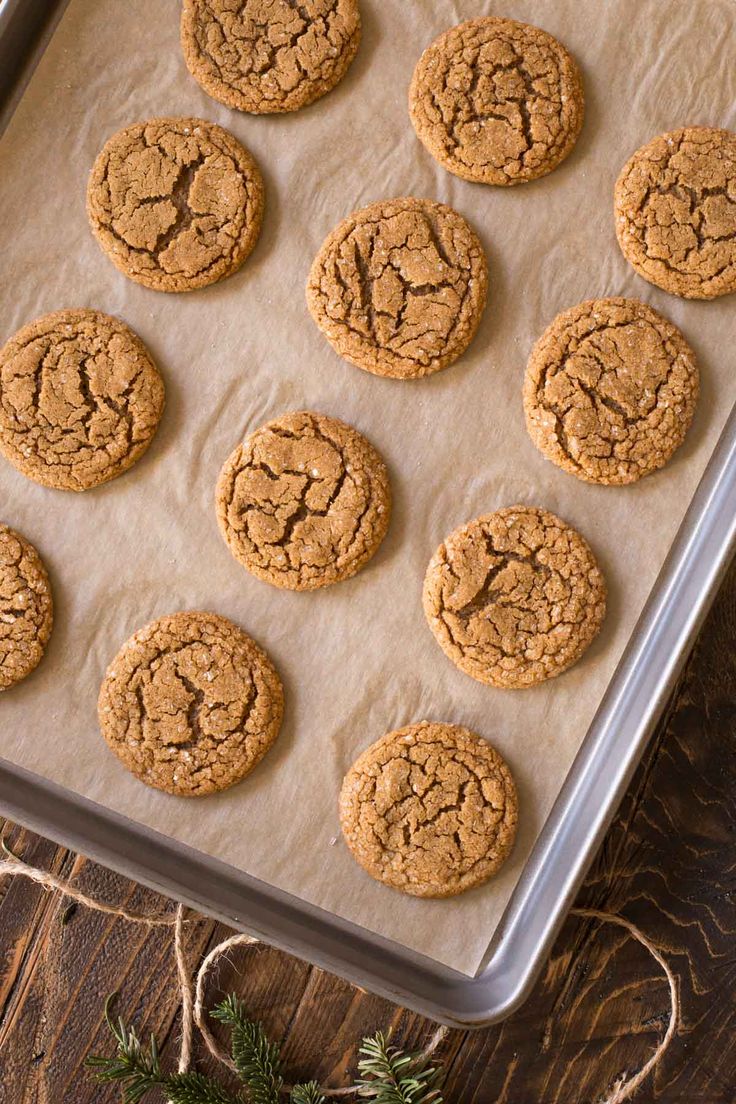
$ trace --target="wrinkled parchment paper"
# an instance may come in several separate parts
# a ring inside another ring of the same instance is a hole
[[[734,296],[710,303],[678,301],[635,276],[615,244],[611,207],[614,179],[630,152],[662,130],[693,123],[736,128],[736,5],[729,0],[506,0],[362,0],[365,39],[346,80],[314,106],[284,117],[254,117],[228,110],[207,97],[187,73],[179,50],[176,0],[72,0],[0,144],[0,339],[43,312],[65,307],[94,307],[119,315],[143,337],[165,375],[168,403],[160,431],[146,457],[124,477],[82,496],[38,487],[0,460],[0,517],[34,541],[51,569],[57,622],[46,658],[34,676],[0,698],[0,754],[101,804],[464,972],[475,972],[646,598],[736,394]],[[285,681],[288,711],[280,740],[251,778],[225,794],[192,801],[156,793],[129,775],[98,736],[95,703],[104,668],[128,635],[153,617],[185,608],[207,608],[232,617],[268,649]],[[531,344],[555,314],[588,296],[637,295],[680,325],[702,361],[702,400],[686,444],[664,471],[631,488],[586,486],[541,458],[526,436],[521,409],[521,379]],[[423,571],[438,542],[455,526],[483,512],[518,502],[543,505],[579,527],[597,552],[610,585],[610,611],[604,630],[584,660],[566,675],[531,691],[505,692],[481,686],[446,660],[424,622],[420,601]],[[421,383],[378,379],[338,359],[306,313],[303,288],[310,262],[326,234],[349,211],[377,199],[405,194],[442,199],[469,219],[487,248],[492,278],[485,317],[470,350],[455,366]],[[455,900],[410,900],[372,881],[351,859],[341,839],[335,802],[342,775],[359,751],[391,728],[424,718],[464,723],[492,741],[509,760],[520,787],[520,832],[512,860],[494,881]],[[267,186],[267,212],[261,241],[241,272],[216,286],[180,296],[152,292],[129,281],[103,256],[89,231],[83,203],[88,170],[106,137],[127,124],[161,114],[195,114],[228,127],[260,160]],[[372,439],[390,465],[396,503],[392,527],[379,556],[353,580],[315,593],[282,593],[248,575],[230,556],[217,530],[212,495],[221,463],[241,437],[280,412],[307,407],[346,419]],[[557,171],[535,183],[506,190],[461,182],[436,165],[416,139],[407,115],[406,90],[422,48],[453,22],[482,14],[501,14],[541,24],[570,47],[583,69],[588,115],[576,150]]]

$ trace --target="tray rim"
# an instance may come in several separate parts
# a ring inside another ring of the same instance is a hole
[[[554,805],[528,859],[479,972],[473,977],[455,971],[143,826],[0,758],[0,813],[139,882],[391,1000],[453,1027],[482,1027],[506,1017],[527,998],[652,733],[736,547],[736,409],[734,405],[648,599]],[[40,56],[52,35],[34,44],[34,32],[49,14],[17,0],[0,0],[0,53],[12,31],[17,45],[19,16],[25,16],[22,38],[29,65]],[[55,0],[57,18],[68,0]]]

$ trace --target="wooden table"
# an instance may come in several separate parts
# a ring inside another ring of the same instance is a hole
[[[637,1100],[681,1104],[733,1104],[736,1099],[736,846],[736,567],[728,576],[679,687],[581,893],[579,904],[623,914],[644,930],[664,952],[679,978],[683,1020],[669,1052]],[[106,995],[119,990],[118,1009],[144,1033],[154,1031],[162,1042],[165,1061],[176,1063],[180,1023],[171,931],[146,929],[78,907],[20,877],[0,880],[0,1104],[102,1104],[119,1099],[118,1091],[93,1085],[81,1064],[89,1051],[111,1053],[111,1040],[101,1019]],[[668,987],[648,953],[617,927],[570,918],[531,999],[505,1023],[480,1032],[450,1031],[439,1052],[448,1069],[447,1104],[593,1104],[621,1074],[639,1069],[661,1037],[669,1015]],[[241,994],[275,1039],[281,1039],[288,1077],[340,1085],[354,1069],[356,1043],[364,1033],[392,1027],[398,1042],[417,1048],[428,1038],[431,1024],[284,954],[260,947],[238,949],[218,970],[209,995],[213,1002],[223,990]],[[28,863],[47,868],[95,897],[151,912],[172,907],[154,894],[18,827],[7,825],[6,840]],[[222,926],[204,919],[188,928],[188,949],[193,961],[228,933]],[[198,1047],[198,1068],[214,1072],[216,1063]]]

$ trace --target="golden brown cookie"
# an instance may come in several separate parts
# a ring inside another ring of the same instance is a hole
[[[686,298],[710,299],[736,291],[736,133],[710,127],[686,127],[659,136],[635,152],[622,170],[615,187],[614,208],[617,237],[624,256],[642,277],[664,290]]]
[[[259,169],[249,152],[223,128],[199,118],[158,118],[128,127],[109,138],[95,162],[88,182],[87,209],[92,229],[105,253],[123,274],[153,290],[183,292],[209,285],[237,271],[250,253],[261,229],[265,194]]]
[[[101,731],[109,746],[131,772],[148,785],[182,797],[199,796],[229,788],[247,776],[264,756],[278,736],[283,714],[283,692],[280,680],[268,656],[237,626],[222,616],[206,612],[184,612],[160,618],[135,633],[123,646],[107,670],[97,705]]]
[[[113,479],[132,466],[148,448],[158,426],[164,404],[164,384],[142,341],[118,319],[94,310],[61,310],[44,316],[20,329],[0,351],[0,452],[23,474],[47,487],[81,492]]]
[[[682,442],[694,415],[699,389],[699,373],[695,356],[679,330],[652,308],[634,299],[609,298],[586,301],[558,315],[534,346],[526,371],[524,386],[524,407],[528,432],[538,449],[558,466],[585,481],[603,484],[629,484],[665,465]]]
[[[581,657],[600,629],[606,610],[606,584],[590,548],[578,532],[546,510],[516,505],[481,517],[455,530],[438,549],[429,565],[424,582],[423,605],[429,626],[442,649],[460,669],[477,680],[499,688],[525,688],[561,674]]]
[[[249,0],[235,4],[230,0],[184,0],[181,21],[181,41],[185,60],[190,73],[210,96],[230,107],[257,114],[294,111],[315,101],[333,88],[343,78],[357,51],[361,34],[361,23],[357,0],[302,0],[298,4],[290,0]]]
[[[53,606],[50,584],[46,570],[35,548],[19,534],[0,522],[0,693],[25,678],[40,662],[52,630],[53,620]]]
[[[512,850],[517,824],[517,793],[508,767],[492,746],[468,729],[455,725],[424,722],[391,732],[365,750],[347,773],[341,790],[339,808],[342,831],[353,856],[371,876],[389,886],[418,897],[450,897],[477,886],[496,873]]]
[[[549,173],[566,158],[574,146],[583,123],[584,103],[582,80],[576,64],[562,44],[542,29],[509,19],[486,17],[463,22],[440,35],[423,53],[415,69],[409,92],[409,110],[416,134],[433,157],[451,173],[471,181],[506,186],[526,182]]]
[[[337,419],[309,412],[287,413],[261,427],[231,453],[220,474],[215,498],[221,532],[232,554],[255,576],[276,586],[296,590],[310,590],[346,579],[358,572],[376,552],[387,531],[391,510],[391,495],[387,470],[381,457],[359,432]]]
[[[478,327],[486,300],[487,264],[481,244],[465,220],[451,208],[426,200],[402,198],[375,203],[350,215],[327,237],[312,266],[307,285],[307,303],[313,318],[338,354],[357,366],[378,375],[404,379],[423,377],[448,366],[464,353]]]

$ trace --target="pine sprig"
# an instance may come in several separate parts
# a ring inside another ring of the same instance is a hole
[[[326,1099],[322,1090],[317,1082],[312,1081],[307,1083],[294,1085],[290,1093],[290,1104],[326,1104]]]
[[[161,1069],[155,1036],[151,1035],[150,1050],[145,1052],[133,1026],[127,1027],[121,1017],[114,1023],[111,1014],[111,1005],[116,994],[112,994],[107,1000],[104,1013],[107,1024],[117,1044],[116,1055],[111,1058],[94,1055],[87,1057],[85,1064],[94,1070],[94,1075],[100,1083],[122,1082],[124,1086],[123,1093],[124,1104],[137,1104],[148,1091],[163,1084],[164,1079]]]
[[[189,1072],[187,1073],[169,1075],[165,1080],[164,1089],[169,1104],[244,1104],[243,1097],[239,1094],[234,1096],[213,1080],[199,1073]]]
[[[148,1049],[144,1048],[134,1028],[111,1017],[112,996],[105,1005],[105,1019],[117,1045],[113,1057],[89,1056],[85,1062],[100,1083],[121,1083],[123,1104],[138,1104],[149,1091],[159,1088],[170,1104],[246,1104],[245,1096],[231,1093],[213,1079],[195,1072],[165,1074],[162,1070],[156,1039],[152,1035]],[[380,1033],[363,1039],[358,1066],[361,1076],[353,1090],[358,1096],[378,1104],[443,1104],[441,1089],[443,1073],[424,1052],[405,1052],[390,1043],[390,1038]],[[233,1063],[247,1090],[247,1104],[279,1104],[281,1095],[287,1093],[282,1081],[279,1045],[270,1042],[261,1024],[248,1018],[245,1003],[232,994],[212,1010],[211,1015],[230,1029]],[[293,1086],[289,1092],[289,1104],[326,1104],[325,1093],[315,1081]]]
[[[441,1067],[433,1066],[428,1056],[420,1052],[407,1053],[396,1047],[390,1045],[388,1038],[379,1032],[375,1036],[365,1038],[359,1051],[361,1056],[358,1066],[361,1077],[356,1084],[356,1090],[361,1097],[368,1098],[379,1104],[442,1104],[441,1084],[444,1076]]]
[[[283,1082],[280,1072],[280,1054],[278,1045],[270,1042],[261,1024],[249,1019],[244,1002],[232,994],[212,1010],[211,1016],[231,1029],[231,1052],[238,1074],[248,1088],[252,1104],[278,1104]]]
[[[105,1020],[117,1044],[116,1053],[112,1058],[95,1055],[89,1056],[84,1063],[94,1071],[95,1078],[102,1084],[121,1082],[123,1104],[138,1104],[147,1093],[155,1088],[161,1088],[169,1104],[245,1104],[241,1096],[233,1096],[212,1079],[196,1073],[163,1075],[156,1039],[152,1034],[149,1050],[145,1050],[133,1027],[127,1027],[121,1017],[117,1022],[113,1021],[110,1010],[115,993],[105,1003]]]

